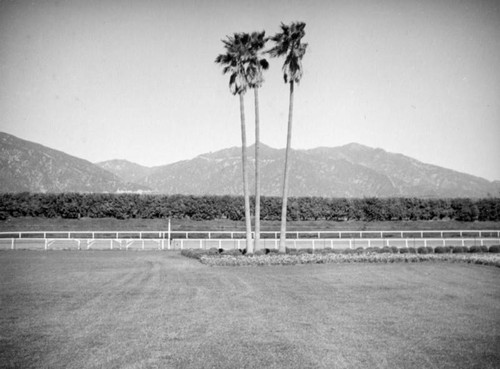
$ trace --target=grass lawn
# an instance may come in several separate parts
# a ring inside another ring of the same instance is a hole
[[[0,368],[329,368],[500,368],[500,268],[465,264],[432,263],[410,264],[337,264],[278,267],[208,267],[173,252],[144,252],[100,251],[70,252],[0,251]]]
[[[151,231],[166,231],[168,227],[168,219],[134,219],[120,220],[112,218],[101,219],[97,218],[68,219],[54,218],[39,218],[26,217],[22,218],[12,218],[0,222],[0,232],[21,231]],[[500,222],[469,222],[447,221],[390,221],[380,222],[346,221],[341,222],[329,221],[291,221],[286,223],[288,231],[361,231],[366,230],[389,231],[394,230],[398,231],[411,230],[495,230],[500,229]],[[183,219],[172,219],[171,224],[172,231],[245,231],[244,221],[240,222],[226,220],[198,221]],[[280,231],[280,221],[261,221],[261,231]]]

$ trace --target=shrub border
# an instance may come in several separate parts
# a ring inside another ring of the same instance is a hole
[[[186,249],[181,251],[182,255],[199,260],[203,264],[210,266],[261,266],[284,265],[339,263],[389,263],[404,262],[408,263],[425,262],[461,262],[488,265],[500,267],[500,245],[494,245],[487,248],[470,248],[458,247],[440,248],[436,254],[434,249],[416,250],[410,251],[406,249],[384,249],[377,248],[365,249],[346,249],[342,250],[326,249],[313,251],[309,249],[297,250],[287,249],[287,253],[279,254],[274,250],[260,250],[254,254],[245,254],[244,250],[200,249]]]

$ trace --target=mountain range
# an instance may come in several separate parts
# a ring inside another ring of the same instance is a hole
[[[0,192],[148,192],[165,194],[216,195],[242,195],[241,164],[241,148],[235,147],[201,155],[192,159],[156,167],[146,167],[124,160],[111,160],[93,164],[88,161],[0,132]],[[427,164],[401,154],[390,153],[381,149],[353,143],[338,147],[323,147],[307,150],[292,150],[291,155],[292,164],[289,196],[356,197],[477,197],[500,196],[500,181],[489,181],[485,179],[433,165]],[[263,196],[280,196],[284,159],[284,149],[276,149],[261,144],[262,191]],[[250,184],[252,189],[254,166],[253,146],[248,149],[250,166]]]
[[[39,192],[43,193],[50,192],[58,193],[63,192],[110,192],[150,190],[143,186],[133,183],[128,183],[112,173],[90,162],[32,142],[20,139],[14,136],[0,132],[0,192],[11,192],[15,193],[22,192]]]

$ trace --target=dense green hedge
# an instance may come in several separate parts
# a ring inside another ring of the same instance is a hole
[[[71,193],[55,194],[19,193],[19,194],[0,194],[0,219],[28,216],[52,218],[56,217],[69,218],[89,217],[94,218],[104,218],[108,217],[120,219],[135,218],[147,219],[172,217],[177,219],[186,218],[197,220],[227,219],[239,221],[244,219],[244,204],[243,197],[229,196],[144,195],[132,194],[91,194]],[[447,219],[461,221],[500,221],[500,198],[472,199],[369,198],[354,199],[306,197],[288,199],[288,219],[305,221],[312,220],[333,220],[337,221],[350,220],[373,221],[404,220],[434,220]],[[281,215],[281,197],[262,197],[261,202],[261,220],[279,220]]]

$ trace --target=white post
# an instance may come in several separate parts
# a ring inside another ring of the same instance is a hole
[[[202,239],[199,240],[200,250],[202,247]]]
[[[45,238],[44,243],[45,243],[45,247],[44,247],[46,251],[48,246],[47,243],[47,239]]]
[[[11,243],[11,249],[14,250],[15,246],[15,240],[16,239],[12,238]]]
[[[171,231],[171,218],[168,218],[168,239],[167,237],[168,243],[168,249],[170,249],[170,245]]]

